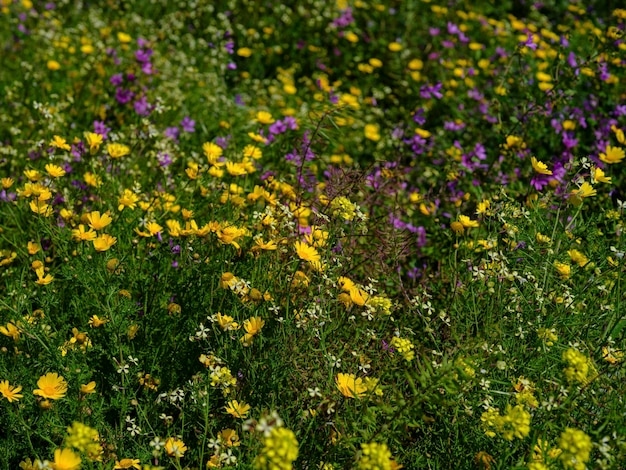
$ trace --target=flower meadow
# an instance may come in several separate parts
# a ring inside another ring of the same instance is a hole
[[[97,2],[1,0],[0,142],[0,468],[29,470],[250,468],[255,469],[622,469],[626,467],[626,290],[621,275],[625,270],[626,173],[626,9],[606,9],[603,2],[512,2],[321,0],[286,2],[239,0],[133,0]]]

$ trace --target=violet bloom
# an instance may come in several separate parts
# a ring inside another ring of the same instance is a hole
[[[183,119],[180,123],[181,126],[184,132],[193,133],[195,132],[195,124],[197,123],[188,116],[187,116],[183,118]]]
[[[115,86],[120,86],[123,82],[124,78],[122,73],[118,73],[111,76],[109,80],[111,84],[112,84]]]
[[[134,102],[134,109],[137,114],[141,116],[147,116],[149,115],[151,111],[150,106],[145,95],[143,95],[143,96]]]
[[[102,121],[94,121],[93,125],[94,127],[94,133],[102,135],[104,141],[105,140],[107,139],[108,132],[110,132],[112,128],[107,127],[105,123]]]
[[[224,48],[228,54],[233,54],[235,45],[234,41],[227,41],[229,42],[225,43]]]
[[[169,166],[173,161],[171,157],[168,153],[162,152],[158,152],[157,157],[159,164],[162,168],[165,168]]]
[[[413,116],[413,121],[419,125],[424,125],[426,121],[425,114],[425,110],[422,108],[418,108],[420,109],[416,110]]]
[[[153,74],[154,73],[151,62],[146,62],[142,64],[141,69],[144,74],[149,75]]]
[[[280,120],[276,120],[268,129],[271,135],[277,135],[286,132],[287,128],[283,121]]]
[[[424,99],[426,99],[434,97],[438,99],[442,99],[443,95],[440,91],[442,87],[442,83],[438,83],[434,86],[428,85],[423,85],[420,89],[420,96]]]
[[[115,96],[116,101],[120,104],[126,104],[130,102],[134,96],[134,92],[130,90],[121,88],[117,88]]]
[[[180,131],[179,127],[174,126],[174,127],[167,127],[164,133],[164,136],[171,139],[175,141],[177,141]]]

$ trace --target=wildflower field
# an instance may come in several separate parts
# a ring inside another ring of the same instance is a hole
[[[409,469],[626,469],[626,302],[625,269],[626,173],[626,11],[599,2],[432,1],[112,0],[99,2],[0,0],[0,468],[5,469]]]

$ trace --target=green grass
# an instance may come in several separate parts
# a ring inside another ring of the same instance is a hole
[[[626,460],[624,268],[623,162],[626,120],[623,53],[626,12],[561,2],[539,9],[506,4],[442,6],[432,2],[178,2],[132,0],[82,5],[22,1],[2,3],[0,82],[0,178],[0,467],[29,469],[200,468],[397,469],[620,469]]]

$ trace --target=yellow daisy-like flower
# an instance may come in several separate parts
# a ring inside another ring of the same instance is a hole
[[[80,392],[85,395],[95,393],[96,383],[95,381],[92,381],[86,384],[81,384],[80,388]]]
[[[227,406],[224,407],[227,413],[237,418],[246,418],[250,409],[251,409],[250,405],[245,403],[241,403],[236,400],[233,400],[228,402]]]
[[[463,215],[459,215],[457,220],[461,223],[464,228],[475,228],[479,227],[479,222],[475,220],[471,220],[468,216]]]
[[[265,324],[265,321],[260,317],[252,317],[245,321],[243,326],[246,332],[251,335],[255,335],[259,333]]]
[[[51,283],[54,279],[53,275],[47,274],[45,272],[45,268],[42,266],[35,270],[38,280],[35,282],[40,285],[46,285]]]
[[[602,169],[595,167],[593,167],[591,171],[592,177],[594,182],[599,182],[604,183],[611,184],[611,177],[607,177]]]
[[[57,165],[51,164],[46,164],[45,168],[48,174],[53,178],[61,177],[65,175],[66,171],[61,167]]]
[[[216,144],[211,142],[205,142],[202,147],[204,153],[208,161],[212,165],[219,165],[217,160],[223,153],[223,149]]]
[[[533,168],[536,173],[546,175],[552,175],[553,173],[552,171],[548,169],[546,164],[542,162],[537,160],[533,155],[531,158],[531,163]]]
[[[555,260],[554,265],[558,272],[560,277],[562,280],[566,280],[570,277],[571,273],[571,267],[569,264],[556,261]]]
[[[95,230],[100,230],[104,228],[109,225],[112,221],[112,219],[108,213],[105,213],[101,215],[99,211],[94,211],[86,215],[86,218],[90,227]]]
[[[55,470],[80,470],[81,458],[70,449],[57,449],[54,453],[54,461],[52,465]]]
[[[103,142],[103,136],[99,134],[91,132],[85,132],[84,135],[87,145],[90,149],[90,153],[93,154],[97,152]]]
[[[20,331],[18,327],[14,324],[10,322],[5,326],[0,326],[0,333],[8,337],[11,337],[14,341],[18,341],[18,340],[20,336]]]
[[[250,48],[244,47],[243,48],[239,48],[237,51],[237,55],[241,57],[249,57],[252,55],[252,51]]]
[[[100,252],[106,251],[110,248],[117,242],[117,238],[107,234],[103,234],[92,241],[95,249]]]
[[[569,200],[573,205],[578,206],[582,203],[585,198],[595,196],[597,192],[592,185],[585,181],[581,184],[579,188],[574,190],[570,193]]]
[[[178,458],[182,457],[187,450],[185,443],[181,440],[173,437],[171,437],[166,440],[165,449],[168,455],[174,457]]]
[[[307,261],[311,263],[319,263],[321,258],[319,254],[315,248],[300,241],[296,241],[294,244],[294,247],[299,258],[303,260]]]
[[[64,378],[56,373],[47,373],[39,378],[37,382],[39,388],[34,390],[32,394],[40,396],[43,398],[55,400],[65,397],[67,390],[67,383]]]
[[[116,143],[112,143],[107,145],[106,149],[110,157],[114,159],[120,158],[129,154],[131,149],[127,145]]]
[[[128,469],[133,468],[139,470],[141,469],[140,460],[138,459],[132,459],[126,458],[115,462],[114,470],[121,469]]]
[[[23,395],[19,393],[23,388],[20,386],[11,386],[8,380],[0,381],[0,394],[10,402],[17,401],[21,398],[23,398]]]
[[[350,398],[361,397],[365,395],[367,391],[367,386],[363,382],[361,378],[357,378],[354,374],[350,374],[338,373],[335,379],[336,385],[340,392],[346,397]]]
[[[96,239],[97,233],[93,230],[90,227],[88,231],[85,230],[85,226],[83,224],[79,224],[78,228],[72,230],[72,239],[76,241],[91,241]]]
[[[275,122],[275,120],[269,112],[265,111],[258,111],[256,115],[256,121],[261,124],[271,124]]]
[[[599,156],[600,160],[608,164],[612,164],[620,162],[626,157],[624,150],[620,147],[618,147],[607,145],[604,153],[600,153]]]
[[[57,135],[54,135],[53,139],[49,144],[50,147],[53,147],[68,151],[71,150],[71,145],[67,144],[66,140],[61,137]]]
[[[121,211],[126,208],[128,208],[132,210],[136,207],[136,203],[139,201],[139,197],[129,189],[125,189],[123,194],[118,199],[118,210]]]

